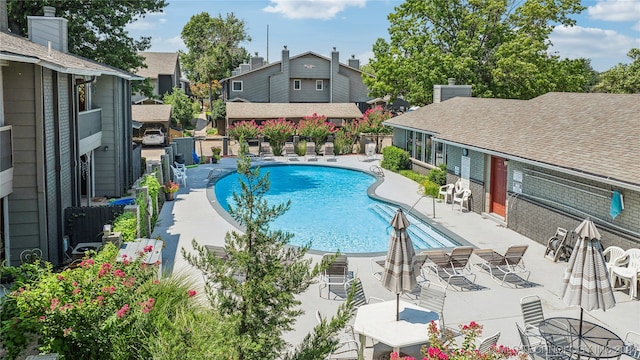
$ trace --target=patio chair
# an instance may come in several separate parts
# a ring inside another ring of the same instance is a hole
[[[487,271],[493,279],[502,285],[506,280],[507,276],[512,275],[526,275],[525,281],[527,281],[530,275],[530,271],[526,269],[523,259],[524,254],[528,248],[528,245],[512,245],[507,250],[504,255],[498,253],[492,249],[478,249],[474,250],[474,254],[484,261],[474,264],[479,268]]]
[[[633,359],[640,360],[640,333],[633,331],[628,331],[625,335],[624,339],[625,349],[625,354]]]
[[[525,330],[528,334],[537,335],[539,334],[538,329],[540,322],[544,320],[544,315],[541,300],[538,295],[529,295],[521,298],[520,300],[521,310],[525,326]]]
[[[454,184],[447,184],[440,187],[438,195],[438,199],[442,196],[445,203],[449,203],[452,199],[453,195]]]
[[[470,200],[472,195],[471,190],[462,188],[460,191],[456,192],[454,191],[452,199],[452,209],[454,209],[456,204],[460,204],[460,212],[462,212],[463,206],[466,206],[468,210],[470,208],[469,203]]]
[[[431,264],[424,264],[434,272],[440,282],[442,282],[446,277],[446,283],[448,287],[452,279],[457,277],[460,278],[465,278],[468,276],[473,276],[473,281],[475,281],[475,274],[472,273],[469,262],[470,257],[474,250],[472,247],[457,247],[452,250],[451,254],[447,254],[444,250],[430,250],[424,252]]]
[[[444,307],[446,295],[446,287],[433,283],[428,283],[421,286],[420,294],[418,298],[417,305],[424,308],[438,313],[439,319],[440,328],[445,329],[444,311]]]
[[[173,174],[173,181],[186,187],[187,185],[187,178],[186,171],[184,172],[172,165],[170,165],[171,170]]]
[[[338,343],[338,347],[324,359],[358,359],[359,344],[355,338],[355,334],[351,325],[346,325],[344,333],[348,335],[347,338],[341,338]],[[318,310],[316,310],[316,319],[319,325],[325,321],[322,316]]]
[[[629,288],[630,300],[638,296],[638,282],[640,278],[640,248],[634,248],[626,251],[622,257],[617,260],[615,265],[611,268],[612,278],[612,283],[617,286],[617,281],[620,280],[624,283],[624,287],[616,287],[615,290],[621,290]]]
[[[566,260],[570,257],[571,251],[566,244],[568,232],[565,228],[558,227],[554,235],[548,240],[544,256],[549,259],[557,262],[561,257]]]
[[[482,338],[478,347],[478,351],[482,354],[485,354],[490,351],[490,349],[496,345],[501,333],[498,330],[498,332],[491,336],[483,339]]]
[[[360,279],[356,278],[351,281],[345,284],[345,293],[349,292],[352,285],[354,287],[353,308],[354,313],[360,306],[369,304],[373,299],[377,302],[383,302],[384,300],[380,298],[375,297],[371,297],[367,298],[365,293]]]
[[[561,360],[570,358],[566,355],[561,353],[554,353],[551,347],[547,346],[544,340],[536,336],[526,333],[516,322],[516,326],[520,337],[521,345],[521,349],[528,354],[531,360],[546,359],[552,359]],[[535,342],[531,342],[531,337],[537,338]]]
[[[365,144],[365,161],[371,161],[375,160],[376,150],[376,144],[372,143],[367,143],[369,144]]]
[[[307,142],[306,144],[306,148],[305,159],[308,161],[312,161],[310,160],[317,161],[317,156],[315,146],[315,142]]]
[[[269,142],[261,142],[260,149],[260,157],[264,160],[274,160],[274,155]]]
[[[616,261],[624,256],[624,250],[620,247],[616,246],[610,246],[603,250],[603,255],[606,261],[605,264],[608,271],[611,279],[613,279],[613,275],[611,269],[614,266],[616,266]]]
[[[333,161],[337,161],[337,159],[334,150],[334,145],[332,142],[328,142],[324,144],[323,156],[326,162],[327,161],[331,160]]]
[[[319,296],[322,297],[322,290],[326,287],[328,288],[328,292],[327,297],[329,297],[331,290],[331,286],[345,286],[351,279],[351,274],[348,270],[348,260],[346,255],[339,255],[334,260],[324,271],[321,275],[319,283]],[[323,256],[323,261],[333,256],[334,255],[328,254]]]
[[[260,155],[259,154],[251,153],[250,151],[250,147],[249,143],[245,141],[243,144],[243,145],[246,150],[245,156],[247,156],[251,161],[260,159]],[[259,148],[258,150],[260,150]]]
[[[284,149],[284,153],[286,157],[288,160],[293,157],[297,159],[299,157],[298,156],[295,150],[295,146],[293,142],[285,142],[285,144],[283,148]]]

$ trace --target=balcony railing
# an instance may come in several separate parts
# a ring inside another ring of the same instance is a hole
[[[78,125],[79,135],[79,139],[81,140],[93,135],[100,133],[102,130],[101,123],[102,125],[102,113],[100,108],[96,109],[85,111],[79,113],[79,121]]]
[[[4,126],[0,128],[0,173],[13,167],[13,160],[12,153],[13,155],[12,138],[12,126]]]

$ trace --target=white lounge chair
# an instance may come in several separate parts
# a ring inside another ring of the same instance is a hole
[[[328,142],[324,144],[323,156],[326,162],[327,161],[331,160],[336,161],[337,159],[334,150],[334,145],[332,142]]]
[[[298,154],[296,152],[295,146],[293,142],[285,142],[285,144],[283,148],[285,156],[286,156],[287,160],[289,160],[292,158],[298,158]]]
[[[269,142],[262,142],[260,146],[260,157],[264,160],[274,160],[274,155]]]
[[[319,283],[319,296],[322,297],[322,289],[326,287],[328,288],[328,297],[330,296],[331,286],[344,286],[352,279],[348,267],[348,258],[344,255],[339,255],[324,271],[321,275]],[[334,255],[324,255],[323,259],[333,256]]]
[[[512,275],[526,275],[525,281],[528,281],[531,272],[525,268],[523,257],[529,245],[512,245],[507,250],[504,255],[498,253],[491,249],[475,249],[473,253],[484,261],[476,264],[476,266],[487,271],[493,279],[502,285],[505,283],[507,276]]]

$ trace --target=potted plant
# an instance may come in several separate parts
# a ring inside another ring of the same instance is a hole
[[[211,147],[212,154],[211,159],[211,163],[216,163],[220,161],[221,157],[220,152],[221,154],[221,148],[217,147],[213,146],[215,147]]]
[[[163,188],[166,195],[166,200],[169,201],[173,201],[174,199],[174,195],[179,189],[179,184],[176,183],[172,181],[168,181],[170,182],[163,187]]]

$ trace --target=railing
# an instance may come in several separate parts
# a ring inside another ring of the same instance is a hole
[[[96,109],[85,111],[79,113],[79,120],[78,124],[79,134],[79,139],[81,140],[98,133],[102,131],[102,113],[100,108]]]
[[[4,126],[0,128],[0,172],[7,170],[13,167],[12,146],[12,126]]]

